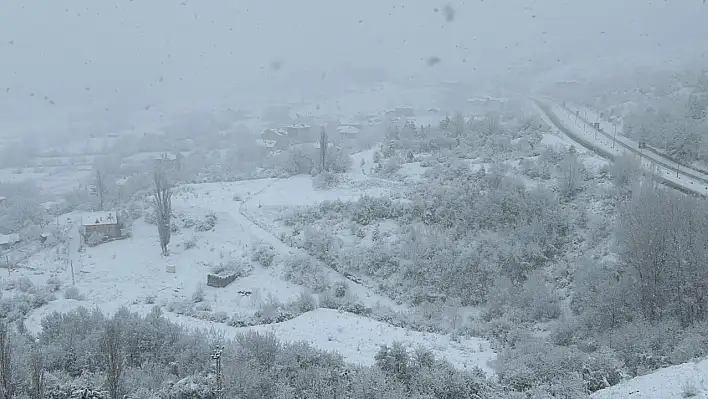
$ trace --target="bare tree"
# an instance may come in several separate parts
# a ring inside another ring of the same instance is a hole
[[[45,380],[43,360],[41,350],[38,348],[34,348],[30,356],[31,385],[30,397],[33,399],[44,399],[44,388]]]
[[[11,343],[10,334],[11,334],[5,321],[0,321],[0,399],[8,399],[14,397],[14,391],[12,381],[11,348]]]
[[[115,319],[107,321],[103,335],[102,346],[102,351],[106,361],[106,374],[109,393],[112,399],[118,399],[119,395],[121,379],[124,362],[123,354],[121,348],[121,333],[119,324]]]
[[[159,236],[162,253],[165,257],[169,254],[168,250],[168,246],[170,242],[171,235],[170,224],[172,211],[171,207],[172,205],[171,201],[172,195],[170,182],[162,169],[156,168],[154,173],[155,193],[153,198],[155,209]]]
[[[99,210],[103,212],[104,206],[104,198],[105,190],[104,175],[99,167],[96,170],[96,190],[99,197]]]
[[[320,140],[320,151],[321,169],[322,171],[326,171],[326,158],[327,144],[328,146],[327,139],[327,134],[325,129],[323,125],[321,129]]]

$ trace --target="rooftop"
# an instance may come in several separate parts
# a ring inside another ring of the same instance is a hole
[[[287,130],[279,128],[268,128],[263,131],[262,134],[265,133],[270,132],[275,133],[275,134],[280,136],[284,136],[288,135],[288,134]]]
[[[88,213],[81,215],[81,223],[83,226],[96,225],[112,225],[117,223],[117,220],[115,216],[115,212],[108,211],[104,212],[96,212]]]
[[[20,237],[19,234],[10,234],[8,235],[0,235],[0,245],[11,244],[12,244],[16,243],[20,241]]]
[[[265,140],[259,139],[255,141],[257,144],[262,146],[266,148],[274,148],[277,142],[275,141],[277,140]]]
[[[341,134],[355,134],[359,132],[359,129],[353,126],[345,125],[337,127],[337,132]]]
[[[300,129],[305,129],[310,128],[312,127],[308,125],[303,123],[295,123],[287,127],[289,128]]]

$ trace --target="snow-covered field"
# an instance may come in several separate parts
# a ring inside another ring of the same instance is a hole
[[[621,398],[644,399],[669,399],[690,398],[703,399],[708,398],[708,359],[696,362],[690,362],[670,367],[660,369],[652,373],[632,379],[609,388],[598,391],[590,396],[594,399],[617,399]]]
[[[206,287],[206,276],[212,266],[234,259],[250,262],[252,243],[259,241],[273,246],[281,260],[301,251],[282,243],[270,228],[273,218],[285,209],[300,205],[313,205],[326,200],[353,200],[362,195],[391,196],[400,187],[400,183],[370,177],[374,150],[354,155],[355,168],[338,187],[328,190],[314,189],[311,176],[297,176],[286,179],[266,179],[225,183],[186,185],[179,188],[173,198],[173,212],[181,219],[201,220],[211,211],[218,217],[214,230],[201,232],[185,227],[172,235],[171,254],[167,260],[161,256],[156,227],[140,219],[134,222],[132,237],[77,251],[78,233],[76,228],[69,228],[72,242],[66,255],[55,249],[45,251],[31,257],[23,267],[13,273],[13,278],[27,277],[37,286],[44,285],[49,277],[58,277],[64,285],[57,299],[31,313],[25,323],[30,331],[40,331],[42,317],[56,311],[64,312],[81,306],[96,307],[110,313],[123,306],[143,314],[156,304],[168,310],[173,303],[188,303],[205,313],[252,314],[273,302],[288,304],[311,290],[285,280],[278,259],[269,269],[255,263],[253,272],[224,288]],[[230,336],[247,330],[272,331],[282,340],[309,342],[319,348],[338,351],[349,361],[370,365],[381,345],[399,341],[411,347],[424,346],[461,368],[479,367],[492,374],[489,363],[496,355],[486,340],[471,338],[453,339],[447,335],[414,332],[361,316],[333,310],[316,309],[282,323],[238,328],[223,323],[165,311],[167,317],[189,327],[217,329]],[[360,303],[368,307],[385,306],[397,311],[405,311],[406,307],[347,279],[333,270],[325,269],[330,281],[344,281]],[[63,292],[72,285],[72,263],[76,289],[84,296],[79,299],[63,299]],[[204,291],[204,302],[192,304],[192,295],[201,286]],[[193,240],[197,246],[188,249],[184,244]],[[167,265],[175,266],[176,273],[167,273]],[[70,215],[76,223],[81,215]],[[67,218],[60,218],[58,223],[65,224]]]

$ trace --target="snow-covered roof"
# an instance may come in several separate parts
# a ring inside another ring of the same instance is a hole
[[[337,127],[337,132],[341,134],[357,134],[359,131],[359,129],[353,126],[345,125]]]
[[[256,142],[257,144],[262,146],[266,148],[274,148],[277,142],[276,140],[269,140],[257,139]]]
[[[153,158],[158,161],[167,160],[173,161],[177,159],[177,157],[175,154],[169,153],[163,153],[165,154],[158,155]]]
[[[299,129],[307,129],[311,128],[311,126],[304,123],[295,123],[291,125],[286,128]]]
[[[104,212],[95,212],[83,214],[81,217],[81,223],[83,226],[96,225],[109,225],[116,224],[117,220],[115,216],[115,212],[106,211]]]
[[[288,134],[287,130],[280,128],[267,128],[269,129],[265,129],[261,134],[263,134],[269,132],[275,133],[276,135],[283,136],[287,136]]]
[[[20,237],[19,234],[10,234],[8,235],[0,235],[0,245],[11,244],[12,244],[16,243],[20,241]]]
[[[2,196],[0,196],[0,201],[8,199],[6,197]]]

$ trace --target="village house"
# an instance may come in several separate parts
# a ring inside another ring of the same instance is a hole
[[[308,142],[314,139],[312,126],[308,125],[304,123],[295,123],[290,125],[285,128],[293,141],[302,142]]]
[[[265,148],[269,151],[272,151],[282,149],[290,145],[292,142],[291,138],[287,130],[279,128],[269,128],[262,131],[259,138],[255,143]]]
[[[179,169],[180,156],[175,154],[169,153],[164,153],[154,157],[153,160],[155,167],[159,167],[163,168],[167,170]]]
[[[100,241],[105,241],[120,238],[121,236],[121,226],[115,212],[108,211],[106,212],[95,212],[82,215],[81,220],[80,232],[82,237],[82,243],[90,245],[88,241],[92,236],[96,236],[100,237]]]
[[[7,198],[3,196],[0,196],[0,207],[4,207],[5,206],[7,202]]]
[[[337,128],[337,132],[340,136],[340,140],[344,141],[355,140],[359,132],[359,128],[349,125],[342,125]]]

